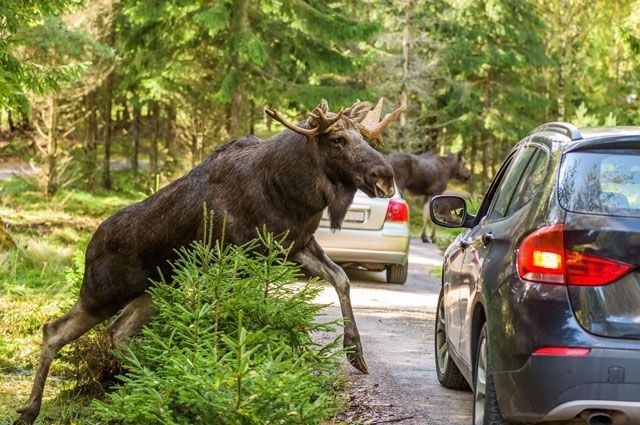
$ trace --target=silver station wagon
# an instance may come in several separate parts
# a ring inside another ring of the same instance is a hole
[[[371,198],[362,192],[358,190],[343,222],[341,230],[331,231],[329,217],[325,209],[320,225],[315,234],[315,238],[330,258],[344,268],[353,267],[376,271],[386,270],[386,279],[388,283],[404,284],[407,278],[408,268],[408,254],[410,237],[409,216],[409,207],[398,191],[392,198]]]

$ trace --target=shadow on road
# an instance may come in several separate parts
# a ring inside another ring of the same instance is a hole
[[[364,423],[394,423],[406,425],[468,425],[471,421],[471,393],[445,389],[438,383],[435,370],[433,330],[440,279],[431,275],[432,268],[441,265],[441,255],[434,246],[423,244],[417,237],[411,240],[409,277],[405,285],[385,284],[385,274],[349,269],[348,274],[351,280],[351,298],[370,374],[363,375],[345,363],[344,369],[349,377],[348,395],[351,406],[340,418],[350,423],[358,420]],[[337,295],[330,285],[326,285],[316,301],[327,305],[319,317],[319,321],[326,321],[341,317]]]

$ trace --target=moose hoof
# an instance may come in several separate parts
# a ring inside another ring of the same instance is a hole
[[[13,425],[30,425],[34,423],[36,418],[38,414],[39,408],[30,404],[16,410],[21,415],[13,423]]]
[[[353,353],[349,353],[347,356],[349,363],[358,370],[365,374],[368,374],[368,368],[365,361],[363,356],[360,354]]]
[[[33,415],[24,413],[20,415],[20,417],[13,422],[13,425],[32,425],[35,421],[35,417],[37,416]]]
[[[433,243],[432,239],[429,237],[423,235],[422,237],[421,235],[422,242],[425,243]]]

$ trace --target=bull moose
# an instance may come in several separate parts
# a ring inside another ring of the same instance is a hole
[[[395,152],[386,157],[394,170],[396,182],[400,191],[408,191],[415,195],[424,196],[423,217],[423,223],[421,237],[424,243],[432,242],[435,238],[435,227],[432,228],[431,236],[427,235],[427,229],[429,221],[429,202],[432,196],[441,194],[446,190],[449,180],[454,177],[466,182],[472,172],[466,166],[462,153],[450,153],[445,156],[441,156],[433,152],[429,152],[418,155],[401,152]]]
[[[402,111],[400,107],[380,121],[382,98],[373,110],[370,103],[357,101],[348,109],[330,113],[324,98],[302,123],[292,124],[275,110],[265,110],[266,114],[288,128],[265,140],[249,136],[225,144],[187,174],[140,202],[121,209],[99,225],[87,247],[84,276],[78,299],[69,311],[60,318],[44,325],[42,347],[30,397],[14,424],[33,424],[40,410],[45,383],[52,360],[63,346],[83,335],[97,324],[119,313],[107,330],[116,345],[135,335],[151,319],[153,312],[150,295],[146,292],[152,281],[171,274],[170,262],[176,259],[176,249],[202,237],[203,203],[213,214],[213,236],[226,244],[243,244],[257,237],[256,230],[264,226],[273,234],[286,234],[285,244],[291,245],[290,258],[301,265],[312,275],[322,277],[333,285],[339,297],[344,323],[344,346],[350,348],[347,355],[349,362],[364,374],[368,372],[350,300],[349,280],[344,271],[327,257],[313,236],[324,209],[328,209],[332,228],[339,228],[357,189],[372,197],[391,197],[395,192],[393,169],[383,156],[368,144],[365,137],[381,140],[381,132]]]

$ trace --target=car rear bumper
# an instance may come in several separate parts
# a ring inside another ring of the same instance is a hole
[[[532,355],[520,370],[495,373],[496,388],[499,388],[498,401],[502,412],[506,420],[535,422],[569,420],[586,412],[604,411],[618,418],[615,423],[640,424],[640,350],[605,349],[599,348],[582,357],[538,356]]]
[[[315,238],[329,257],[337,263],[366,263],[387,265],[392,264],[407,264],[410,235],[408,226],[404,223],[385,223],[381,229],[377,230],[351,229],[342,229],[334,232],[325,227],[318,228],[315,234]]]

